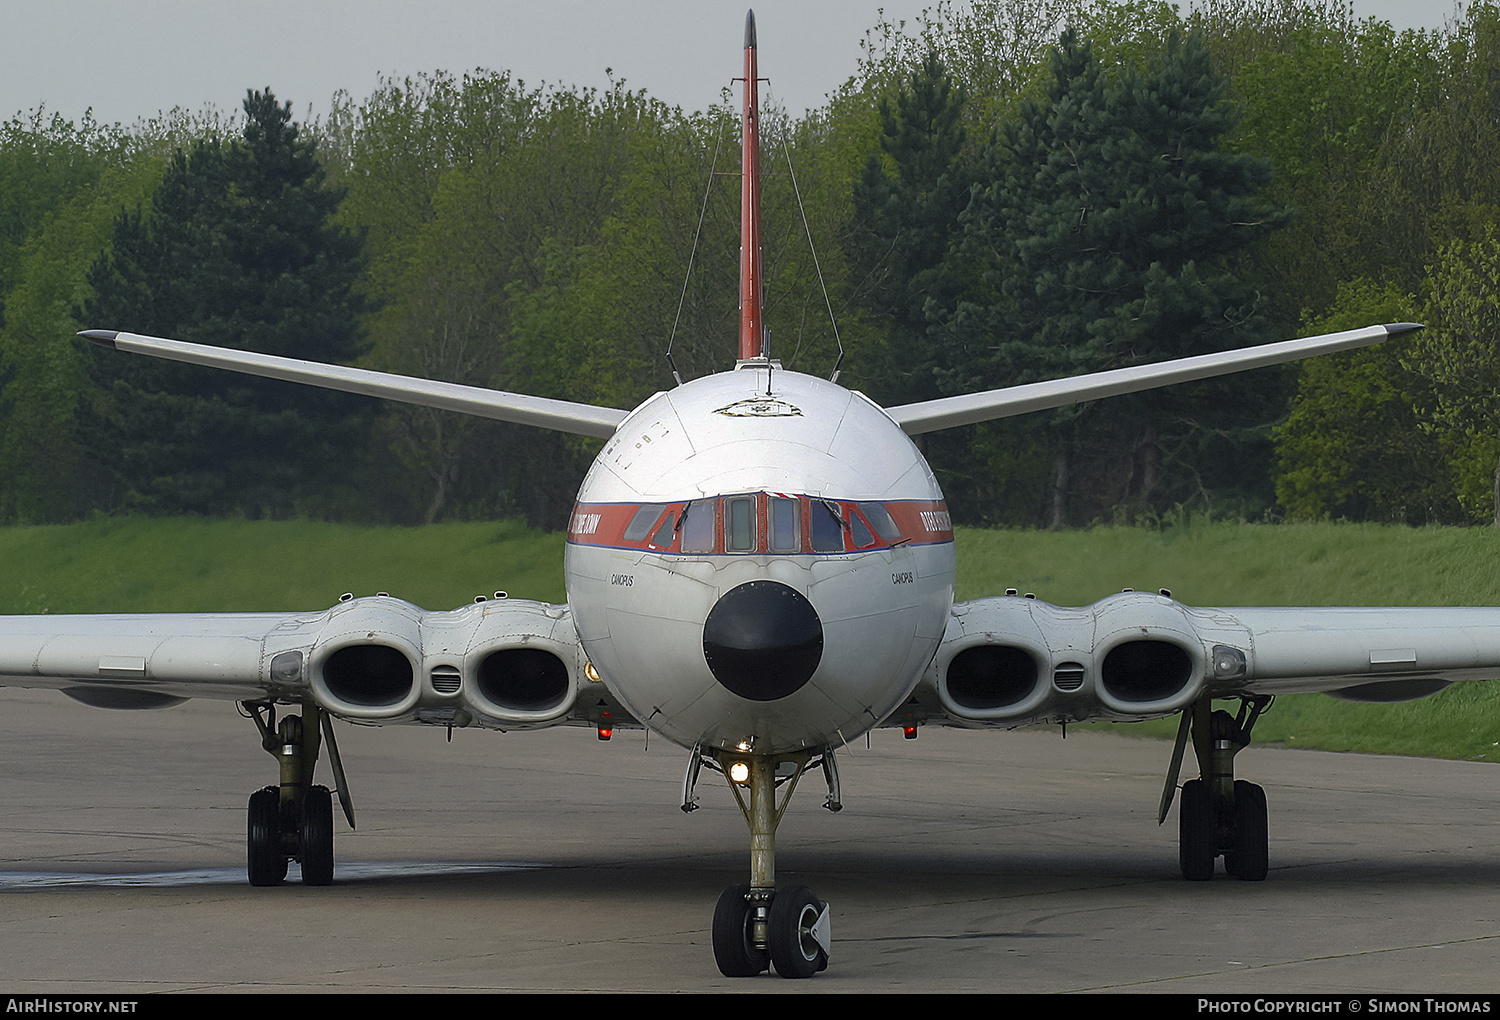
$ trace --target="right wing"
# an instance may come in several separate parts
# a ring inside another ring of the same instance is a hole
[[[334,716],[363,723],[411,722],[510,729],[570,724],[609,728],[635,724],[600,683],[590,681],[568,606],[516,599],[493,599],[448,611],[429,611],[387,595],[348,600],[317,614],[259,614],[36,615],[0,617],[0,686],[55,689],[86,703],[107,708],[156,708],[194,697],[261,703],[314,703]]]
[[[618,409],[361,369],[107,330],[87,330],[78,334],[102,346],[166,359],[454,411],[479,417],[540,427],[599,438],[610,438],[629,412]]]

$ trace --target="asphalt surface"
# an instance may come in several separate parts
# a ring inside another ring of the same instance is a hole
[[[282,887],[252,890],[243,879],[245,804],[250,791],[275,779],[275,764],[232,705],[204,702],[158,712],[106,712],[45,692],[0,691],[0,992],[85,994],[190,991],[983,991],[990,992],[1495,992],[1500,935],[1500,772],[1492,765],[1264,749],[1243,752],[1238,773],[1268,788],[1272,870],[1266,882],[1186,884],[1177,876],[1175,819],[1154,823],[1169,745],[1107,733],[923,731],[915,742],[885,731],[840,755],[845,810],[825,812],[820,778],[801,786],[778,834],[779,883],[807,885],[832,904],[835,947],[828,971],[808,981],[722,978],[713,963],[708,924],[720,889],[746,880],[749,836],[719,777],[704,776],[697,813],[677,809],[686,752],[631,732],[602,743],[586,729],[504,734],[405,727],[338,727],[360,828],[337,825],[338,870],[332,888]]]

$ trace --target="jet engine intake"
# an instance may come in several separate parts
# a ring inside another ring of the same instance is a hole
[[[1163,594],[1128,592],[1108,597],[1089,607],[1095,618],[1095,650],[1099,701],[1106,714],[1121,718],[1150,717],[1174,713],[1197,697],[1214,668],[1208,652],[1220,635],[1217,624],[1199,611],[1192,611]]]
[[[379,643],[358,643],[337,648],[324,657],[321,677],[330,699],[330,705],[343,712],[346,705],[360,710],[359,715],[379,714],[380,709],[399,708],[416,692],[416,668],[402,649]]]
[[[1194,680],[1194,661],[1187,649],[1174,641],[1157,639],[1143,639],[1121,642],[1106,653],[1101,664],[1100,677],[1103,690],[1111,698],[1124,704],[1146,704],[1173,700]]]
[[[563,708],[570,702],[574,689],[574,682],[565,662],[550,651],[533,647],[513,647],[496,650],[484,656],[479,662],[476,679],[480,696],[492,709],[485,714],[500,716],[549,715]]]
[[[384,644],[349,644],[332,652],[322,662],[322,680],[331,696],[339,702],[370,709],[377,709],[400,705],[413,693],[415,681],[414,667],[410,659],[399,649]]]
[[[421,609],[399,599],[379,596],[349,601],[334,607],[316,621],[317,633],[310,652],[308,675],[313,693],[321,706],[345,718],[381,721],[398,719],[415,709],[421,694],[418,679],[422,660]]]
[[[959,706],[967,710],[990,711],[1011,708],[1026,701],[1036,692],[1041,672],[1036,659],[1024,649],[1011,645],[975,645],[961,651],[949,662],[943,679],[948,697]]]
[[[345,601],[330,610],[279,626],[265,643],[262,667],[269,689],[279,699],[298,700],[310,692],[321,707],[344,719],[375,722],[417,721],[451,725],[478,725],[506,728],[550,724],[573,709],[584,660],[566,607],[519,599],[486,600],[447,611],[430,611],[384,595]]]

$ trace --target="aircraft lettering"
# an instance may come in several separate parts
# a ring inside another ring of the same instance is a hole
[[[892,574],[892,584],[907,584],[914,583],[914,576],[912,572],[908,571],[898,572]]]
[[[574,513],[570,526],[570,532],[575,535],[590,535],[596,532],[601,521],[602,515],[597,513]]]
[[[632,586],[633,582],[633,575],[627,574],[612,574],[610,584],[617,586]]]
[[[921,511],[920,516],[924,526],[929,532],[942,532],[951,531],[952,527],[950,514],[946,511]]]

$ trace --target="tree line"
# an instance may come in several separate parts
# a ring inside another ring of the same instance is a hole
[[[1428,322],[1417,337],[1333,358],[925,436],[922,443],[961,522],[1046,527],[1158,521],[1186,513],[1456,523],[1500,520],[1500,356],[1500,171],[1488,156],[1500,139],[1500,11],[1477,1],[1440,31],[1398,32],[1333,0],[1211,0],[1189,13],[1145,0],[978,0],[940,3],[913,24],[872,26],[857,73],[820,108],[797,118],[771,107],[763,119],[767,313],[773,357],[894,404],[1387,321]],[[363,100],[340,93],[327,116],[298,125],[284,96],[252,90],[238,116],[175,114],[125,127],[30,113],[0,124],[0,520],[30,524],[121,512],[420,521],[508,516],[559,528],[596,442],[121,355],[75,341],[78,328],[113,328],[624,407],[684,379],[727,368],[736,343],[738,111],[725,104],[689,113],[628,89],[532,88],[501,71],[388,80]]]

